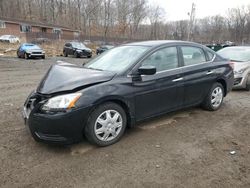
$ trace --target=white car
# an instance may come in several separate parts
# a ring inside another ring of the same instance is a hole
[[[0,40],[1,42],[16,43],[20,43],[20,39],[17,37],[13,35],[2,35],[1,37],[0,35]]]

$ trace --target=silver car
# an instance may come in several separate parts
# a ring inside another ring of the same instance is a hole
[[[217,53],[223,57],[231,60],[232,64],[234,68],[234,89],[245,89],[249,91],[250,91],[250,47],[246,46],[236,46],[232,47],[229,47],[219,50]]]

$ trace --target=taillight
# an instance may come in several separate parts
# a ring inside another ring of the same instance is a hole
[[[234,71],[234,62],[230,61],[229,60],[229,64],[232,68]]]

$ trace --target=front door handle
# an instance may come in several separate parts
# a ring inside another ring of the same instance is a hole
[[[209,71],[205,74],[208,75],[215,73],[212,71]]]
[[[183,80],[182,76],[181,78],[178,78],[171,81],[176,82]]]

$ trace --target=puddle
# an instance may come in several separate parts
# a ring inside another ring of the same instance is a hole
[[[75,156],[73,155],[82,155],[94,149],[96,147],[92,145],[90,145],[90,144],[86,142],[87,143],[83,142],[85,143],[80,143],[76,145],[71,146],[70,149],[71,153],[70,151],[71,155]]]

